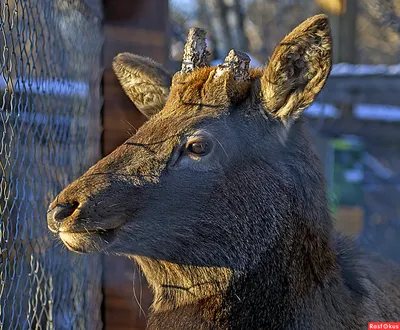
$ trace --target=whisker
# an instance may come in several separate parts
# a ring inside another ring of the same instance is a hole
[[[132,262],[133,270],[133,275],[132,279],[133,289],[133,294],[136,302],[139,307],[139,317],[143,312],[144,317],[147,318],[147,316],[141,304],[141,301],[138,299],[135,288],[135,281],[136,273],[137,269],[135,264],[133,263]],[[141,286],[141,283],[140,284]]]
[[[139,278],[140,292],[139,297],[140,305],[142,305],[143,292],[142,277],[139,271]]]
[[[133,124],[126,120],[122,120],[120,121],[127,125],[132,129],[135,130],[135,134],[138,130],[138,127],[137,129],[134,125],[133,127]]]

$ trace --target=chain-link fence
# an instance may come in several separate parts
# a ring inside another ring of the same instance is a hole
[[[100,156],[101,60],[102,35],[101,30],[101,0],[0,0],[0,63],[1,67],[0,86],[0,247],[0,329],[101,329],[101,266],[99,257],[73,255],[49,234],[46,223],[46,210],[50,202],[59,191],[97,160]]]

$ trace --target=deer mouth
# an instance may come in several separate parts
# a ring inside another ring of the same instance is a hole
[[[106,250],[111,244],[114,241],[116,232],[120,228],[118,227],[111,229],[100,229],[80,231],[59,231],[58,234],[60,238],[66,247],[71,251],[77,253],[93,253],[102,252]]]

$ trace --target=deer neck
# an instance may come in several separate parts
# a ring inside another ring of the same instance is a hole
[[[291,320],[292,314],[313,291],[324,282],[333,276],[337,269],[335,254],[330,245],[329,233],[325,239],[305,226],[300,226],[300,230],[284,232],[273,248],[267,249],[261,254],[252,253],[253,258],[248,257],[248,263],[234,269],[227,267],[185,265],[144,257],[134,257],[141,268],[154,293],[153,312],[151,318],[156,325],[148,329],[172,328],[193,329],[222,329],[227,328],[226,323],[234,324],[245,329],[247,325],[253,326],[254,316],[258,313],[269,316],[262,320],[274,320],[274,325],[278,328]],[[304,242],[304,237],[308,237],[314,243],[310,246]],[[179,322],[179,326],[172,324],[167,324],[164,322]],[[255,326],[264,326],[259,323]],[[198,325],[193,328],[191,324]]]
[[[240,271],[222,267],[213,267],[184,265],[142,257],[135,257],[154,293],[154,299],[149,329],[173,328],[196,329],[222,329],[229,328],[228,324],[240,327],[253,326],[265,326],[254,321],[254,315],[259,313],[269,316],[265,319],[278,328],[289,322],[294,317],[293,313],[305,298],[310,296],[311,292],[332,272],[334,265],[318,265],[321,269],[310,269],[310,259],[304,260],[301,255],[296,256],[297,261],[293,261],[287,254],[285,249],[278,247],[280,261],[276,262],[276,257],[265,255],[250,267]],[[331,261],[331,251],[326,251],[319,255],[319,259],[327,258]],[[299,282],[297,278],[307,279]],[[317,272],[323,270],[324,274]]]
[[[232,272],[229,268],[219,267],[184,265],[143,257],[133,257],[139,265],[152,289],[154,296],[152,307],[152,312],[148,321],[148,329],[197,329],[226,328],[221,324],[223,316],[221,312],[223,304],[226,298],[227,292],[232,276]]]
[[[183,265],[166,261],[156,260],[145,257],[135,257],[135,261],[139,264],[154,294],[153,311],[175,309],[187,305],[191,305],[196,303],[205,299],[213,298],[217,299],[225,294],[230,282],[232,272],[229,268],[205,266]]]

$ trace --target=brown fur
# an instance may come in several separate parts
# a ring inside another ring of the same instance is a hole
[[[275,115],[282,118],[297,117],[301,111],[312,103],[316,94],[323,86],[329,74],[331,65],[331,44],[330,29],[327,21],[323,15],[310,18],[297,27],[288,35],[283,40],[275,50],[270,61],[271,65],[267,66],[265,73],[262,79],[262,89],[266,107]]]
[[[171,76],[162,66],[150,59],[141,57],[130,53],[122,53],[115,58],[113,64],[113,68],[125,92],[143,114],[149,117],[160,110],[164,105],[168,97],[169,89],[171,82]]]
[[[251,70],[248,79],[238,79],[233,70],[210,67],[200,68],[188,73],[179,72],[174,75],[168,97],[164,105],[164,85],[149,90],[158,93],[157,102],[150,102],[154,115],[130,139],[61,192],[49,207],[48,218],[49,228],[60,236],[69,249],[78,252],[105,252],[125,255],[137,260],[155,294],[148,329],[366,329],[368,321],[395,321],[400,319],[400,275],[397,267],[358,250],[350,240],[335,234],[326,199],[324,182],[318,160],[302,127],[300,112],[312,102],[322,87],[330,71],[331,59],[329,27],[325,16],[319,15],[306,21],[285,38],[264,70]],[[128,55],[136,63],[143,63],[143,68],[137,66],[133,83],[126,79],[120,80],[125,90],[143,80],[151,86],[159,85],[164,74],[154,62]],[[189,147],[193,141],[203,141],[210,146],[209,152],[198,156]],[[145,98],[132,95],[133,101],[140,105]],[[128,62],[123,64],[129,69],[134,65]]]

